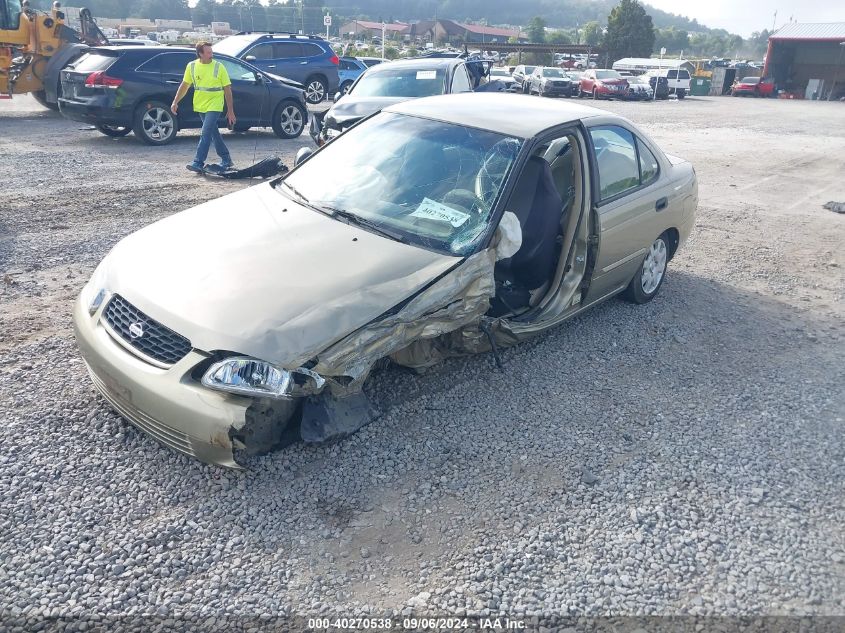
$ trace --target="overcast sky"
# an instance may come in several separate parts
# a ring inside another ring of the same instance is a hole
[[[777,10],[777,23],[778,28],[789,21],[791,15],[797,22],[845,22],[845,3],[841,0],[645,0],[645,3],[669,12],[695,18],[703,25],[713,28],[721,28],[747,37],[751,32],[772,28],[774,14]]]

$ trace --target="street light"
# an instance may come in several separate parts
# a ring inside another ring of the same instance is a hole
[[[828,96],[828,101],[832,100],[836,85],[838,81],[839,70],[842,64],[843,53],[845,52],[845,41],[839,43],[840,49],[839,59],[835,69],[834,78],[832,84],[831,89]]]

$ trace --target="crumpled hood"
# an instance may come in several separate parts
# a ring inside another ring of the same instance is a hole
[[[346,95],[338,102],[333,105],[326,115],[325,120],[327,124],[333,123],[338,127],[351,121],[355,121],[366,117],[387,107],[411,99],[407,97],[367,97],[357,98],[352,95]]]
[[[316,353],[384,313],[462,260],[443,255],[381,237],[299,205],[264,183],[178,213],[135,232],[117,244],[104,262],[106,289],[123,296],[146,314],[188,338],[194,347],[206,351],[227,350],[252,356],[295,368]]]

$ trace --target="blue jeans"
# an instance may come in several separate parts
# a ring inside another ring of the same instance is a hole
[[[209,152],[211,143],[213,140],[215,149],[223,164],[228,164],[232,163],[229,151],[225,144],[218,128],[218,122],[222,112],[208,112],[206,113],[198,113],[202,121],[202,127],[201,136],[198,144],[194,161],[195,165],[200,165],[204,164]]]

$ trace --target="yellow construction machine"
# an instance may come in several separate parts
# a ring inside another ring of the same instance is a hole
[[[29,8],[28,0],[0,0],[0,99],[9,99],[15,94],[31,93],[39,102],[52,109],[57,109],[57,100],[60,95],[60,85],[59,76],[61,69],[81,56],[89,46],[106,45],[108,40],[96,24],[87,9],[80,9],[80,30],[76,31],[65,24],[65,17],[59,2],[54,2],[52,10],[48,13]]]

